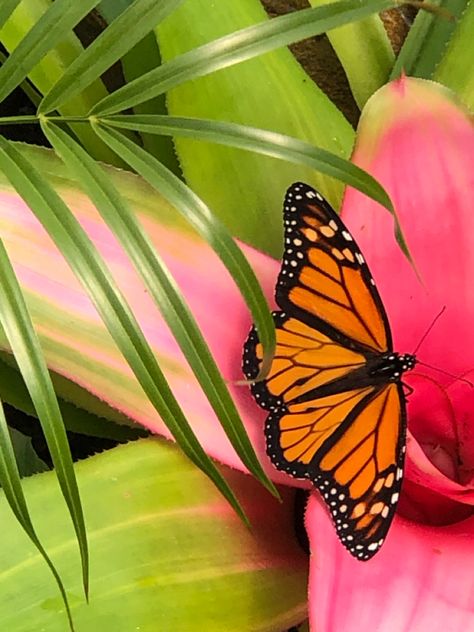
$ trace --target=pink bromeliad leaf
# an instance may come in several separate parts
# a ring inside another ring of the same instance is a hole
[[[323,632],[366,632],[371,629],[380,632],[445,632],[463,632],[471,629],[474,618],[474,580],[472,569],[474,562],[474,517],[445,527],[435,527],[409,521],[396,516],[386,542],[376,556],[366,563],[359,562],[340,545],[329,516],[319,499],[313,495],[308,506],[306,525],[311,544],[309,603],[311,630]]]
[[[460,378],[474,379],[474,294],[472,290],[474,217],[472,213],[471,193],[474,182],[474,132],[470,118],[444,89],[430,82],[404,78],[381,89],[368,103],[361,119],[353,161],[377,178],[391,195],[416,271],[395,241],[393,217],[353,189],[346,193],[342,215],[358,243],[370,267],[387,310],[397,352],[413,352],[443,305],[447,307],[417,353],[420,363],[404,380],[414,391],[408,397],[408,434],[405,478],[397,515],[381,551],[369,562],[362,564],[350,556],[340,545],[327,512],[316,494],[311,498],[305,519],[311,547],[309,603],[311,628],[323,632],[365,632],[370,629],[380,632],[443,631],[462,632],[471,628],[474,620],[474,579],[471,571],[474,560],[474,387]],[[424,362],[452,375],[425,366]]]

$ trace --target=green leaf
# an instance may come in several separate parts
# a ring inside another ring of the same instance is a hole
[[[434,74],[434,79],[442,83],[454,91],[463,102],[470,110],[474,112],[474,74],[472,60],[472,43],[474,39],[474,2],[469,2],[463,13],[458,19],[454,33]]]
[[[445,50],[456,27],[456,22],[467,4],[467,0],[433,0],[432,4],[440,10],[429,11],[420,9],[398,56],[391,75],[391,79],[399,77],[402,72],[408,75],[427,79],[431,79],[436,68],[442,59]]]
[[[19,285],[4,246],[0,240],[0,321],[27,387],[42,427],[56,472],[57,477],[73,523],[81,554],[83,583],[86,596],[88,595],[89,568],[88,545],[83,513],[66,434],[51,379]],[[9,168],[1,150],[4,140],[0,144],[0,165],[8,174]]]
[[[241,516],[245,519],[238,501],[212,461],[203,450],[172,393],[151,349],[125,299],[117,287],[103,261],[89,238],[63,201],[40,174],[12,144],[0,138],[0,165],[14,187],[39,219],[89,294],[96,308],[120,350],[134,372],[145,393],[187,456],[205,471]]]
[[[29,99],[34,106],[36,106],[40,103],[42,96],[30,82],[27,78],[21,82],[19,87]],[[8,56],[1,51],[0,52],[0,64],[4,64]],[[2,117],[2,123],[6,124],[8,120],[12,120],[13,117]],[[24,115],[18,114],[18,121],[19,123],[23,116]],[[35,117],[30,117],[32,118],[32,122],[36,122]]]
[[[38,537],[31,520],[21,481],[9,432],[1,402],[0,403],[0,484],[6,500],[3,504],[5,518],[9,521],[17,535],[27,536],[34,547],[33,555],[37,556],[38,561],[45,561],[50,570],[56,585],[60,593],[59,601],[66,611],[69,629],[74,632],[74,627],[69,602],[61,579],[54,565]],[[13,517],[24,527],[22,532],[19,528]],[[59,503],[63,514],[63,504],[60,499]],[[64,630],[64,623],[62,619],[61,624]],[[2,543],[5,547],[5,539]]]
[[[161,64],[161,58],[157,42],[154,34],[150,33],[131,49],[122,59],[122,68],[126,82],[130,82]],[[182,178],[182,174],[172,139],[168,137],[145,134],[141,134],[141,140],[144,148],[158,159],[176,175]],[[138,105],[133,108],[135,114],[167,114],[166,98],[164,94]]]
[[[101,0],[101,1],[97,8],[108,24],[112,22],[121,14],[131,5],[132,5],[134,0]]]
[[[217,366],[192,314],[186,304],[170,272],[155,250],[147,234],[131,212],[124,199],[110,181],[100,167],[82,148],[57,126],[44,123],[43,130],[53,147],[84,187],[104,220],[122,245],[139,273],[184,354],[239,457],[253,475],[275,495],[276,490],[263,471],[233,401]]]
[[[42,95],[46,93],[68,66],[83,50],[82,44],[72,29],[88,11],[96,5],[99,0],[86,0],[79,2],[72,0],[23,0],[0,31],[0,41],[11,54],[0,69],[0,100],[4,99],[12,90],[28,77]],[[59,109],[61,114],[75,116],[85,114],[92,105],[107,94],[105,87],[101,80],[97,80],[79,95]],[[123,164],[109,150],[100,143],[88,126],[71,123],[71,129],[96,159]]]
[[[210,73],[292,43],[324,32],[332,28],[358,20],[395,5],[389,0],[369,0],[361,4],[360,0],[342,0],[324,7],[299,11],[236,32],[184,54],[154,70],[118,90],[101,101],[90,112],[99,115],[116,113],[152,98],[184,82]]]
[[[121,61],[124,78],[127,83],[155,68],[161,64],[161,56],[154,33],[150,32],[123,56]],[[157,158],[177,175],[182,176],[174,148],[172,139],[168,137],[158,137],[144,133],[141,137],[143,146],[146,150]],[[102,0],[99,10],[109,24],[128,7],[132,4],[132,0]],[[158,97],[135,107],[134,112],[138,114],[167,114],[165,94]]]
[[[3,0],[2,6],[0,8],[0,29],[1,29],[10,16],[21,1],[22,0]]]
[[[147,436],[147,431],[130,420],[111,409],[105,408],[105,403],[96,401],[96,412],[90,412],[78,406],[82,403],[78,388],[74,390],[74,395],[71,394],[71,384],[67,390],[64,386],[64,380],[60,381],[59,376],[52,375],[56,392],[59,388],[76,401],[77,405],[58,397],[58,403],[66,430],[81,434],[124,442]],[[0,356],[0,399],[26,414],[35,417],[36,412],[21,375],[11,364],[11,356],[3,353]],[[91,400],[92,396],[87,392],[89,410],[94,407]],[[103,416],[107,414],[107,419]]]
[[[24,477],[50,470],[43,460],[39,458],[33,447],[31,437],[25,435],[11,426],[9,429],[11,437],[15,458],[20,476]]]
[[[157,116],[153,117],[114,116],[102,119],[103,123],[111,124],[116,122],[117,126],[127,128],[129,119],[136,119],[138,127],[151,133],[158,130],[176,134],[178,129],[183,130],[183,134],[191,134],[197,138],[199,133],[201,138],[257,151],[280,158],[309,165],[331,175],[364,192],[391,212],[394,218],[396,240],[412,265],[413,261],[398,219],[389,196],[383,188],[372,176],[355,165],[324,150],[312,147],[301,141],[263,130],[257,130],[227,123]],[[153,159],[140,148],[136,148],[128,141],[131,151],[127,153],[127,161],[133,160],[132,154],[143,156],[143,163],[140,167],[134,160],[133,167],[142,177],[153,178],[153,174],[146,162]],[[121,147],[122,153],[125,157],[123,139],[116,135],[116,139],[123,143],[116,148]],[[105,136],[101,136],[104,142],[110,142]],[[154,169],[160,169],[158,162]],[[171,121],[171,125],[167,126],[166,121]],[[146,124],[150,119],[153,124]]]
[[[242,495],[253,526],[252,532],[245,528],[205,476],[167,442],[149,439],[120,447],[76,464],[77,475],[87,507],[93,565],[91,571],[91,603],[87,605],[74,598],[79,588],[75,573],[70,530],[62,512],[53,474],[47,473],[24,480],[25,493],[38,520],[38,531],[63,571],[78,632],[130,631],[150,632],[178,630],[205,630],[209,632],[228,632],[286,630],[307,617],[307,557],[300,549],[293,534],[293,490],[282,488],[283,504],[275,500],[250,477],[223,469],[226,478]],[[39,557],[10,517],[5,502],[1,498],[2,545],[0,549],[0,592],[9,598],[0,600],[0,616],[4,629],[10,632],[64,632],[60,601],[54,597],[51,582],[39,563]]]
[[[163,0],[159,3],[155,0],[136,0],[105,29],[83,53],[72,62],[59,81],[55,84],[44,98],[39,108],[39,113],[45,113],[54,110],[80,92],[96,79],[100,77],[103,72],[119,59],[146,35],[184,0]]]
[[[11,54],[6,62],[0,69],[0,101],[4,100],[26,77],[35,66],[50,50],[64,38],[64,34],[70,31],[100,0],[83,0],[79,2],[72,0],[56,0],[29,31]]]
[[[343,115],[307,74],[289,50],[283,47],[172,88],[167,94],[167,108],[172,115],[203,119],[226,120],[256,128],[261,128],[295,137],[344,157],[349,157],[354,141],[354,131]],[[227,146],[210,146],[176,135],[173,139],[186,182],[225,224],[233,235],[276,257],[281,257],[283,238],[281,208],[284,191],[293,181],[302,180],[316,186],[336,208],[342,199],[343,188],[340,182],[304,166],[270,158],[250,152],[245,153]],[[253,25],[260,27],[271,22],[260,3],[253,0],[221,0],[208,12],[208,0],[187,0],[156,30],[165,68],[197,50],[204,51],[203,47],[241,33]]]
[[[273,132],[225,122],[179,117],[161,116],[115,115],[99,120],[104,125],[158,134],[170,134],[223,144],[263,154],[277,158],[309,166],[358,189],[381,204],[393,213],[393,206],[388,195],[381,185],[369,174],[352,163],[323,149],[312,146],[308,143]],[[262,227],[269,219],[263,218]]]
[[[275,334],[273,321],[265,297],[252,269],[240,250],[226,230],[205,205],[189,188],[155,159],[115,130],[94,124],[94,129],[101,139],[124,158],[132,167],[139,174],[177,208],[214,250],[231,274],[250,310],[258,331],[265,353],[262,362],[261,375],[266,375],[270,367],[275,345]]]
[[[361,110],[370,96],[378,89],[387,82],[395,60],[395,55],[381,19],[378,15],[372,15],[364,19],[339,28],[330,30],[327,36],[343,67],[350,85],[352,93],[357,104]],[[309,0],[313,7],[327,4],[333,0]]]

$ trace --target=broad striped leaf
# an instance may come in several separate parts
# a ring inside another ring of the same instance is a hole
[[[237,453],[250,472],[273,493],[278,493],[263,471],[236,408],[218,368],[193,316],[186,304],[168,268],[153,247],[147,234],[131,212],[124,199],[106,176],[99,165],[74,141],[57,126],[43,123],[42,128],[53,147],[79,181],[83,182],[89,196],[131,259],[159,308],[168,326],[175,337]]]
[[[252,531],[246,528],[204,475],[169,442],[149,439],[122,446],[76,464],[80,485],[90,516],[88,523],[91,543],[93,596],[89,604],[71,599],[72,612],[78,632],[133,632],[205,631],[210,632],[265,632],[288,629],[306,617],[308,560],[295,539],[293,529],[294,489],[281,488],[283,504],[273,498],[251,477],[222,468],[224,476],[243,498],[253,526]],[[16,526],[0,493],[0,519],[2,526],[0,592],[9,598],[0,600],[0,618],[6,632],[65,632],[63,608],[35,550]],[[74,596],[79,589],[71,546],[71,530],[65,519],[52,472],[24,480],[25,491],[33,512],[39,515],[38,531],[61,567],[69,593]]]
[[[148,343],[128,305],[99,254],[89,238],[63,201],[41,175],[12,144],[0,138],[0,165],[12,184],[41,222],[89,294],[96,308],[120,350],[134,372],[145,393],[172,433],[177,442],[190,459],[205,471],[245,521],[245,517],[236,498],[214,464],[202,448],[175,399]]]
[[[101,101],[91,110],[91,114],[101,115],[115,113],[155,97],[186,81],[196,78],[265,53],[269,51],[363,18],[395,5],[389,0],[369,0],[363,3],[358,0],[341,0],[328,6],[298,11],[236,32],[180,56],[121,88]]]

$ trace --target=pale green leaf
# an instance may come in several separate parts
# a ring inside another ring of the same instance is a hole
[[[65,611],[70,632],[75,632],[68,598],[61,578],[56,568],[41,542],[32,523],[23,489],[10,435],[1,401],[0,402],[0,483],[5,500],[2,509],[16,533],[28,537],[31,545],[35,548],[34,554],[40,562],[45,561],[50,570],[55,583],[55,590],[59,589],[59,595],[58,600]],[[64,517],[63,504],[60,499],[59,506]],[[19,530],[15,519],[22,525],[23,531]],[[61,623],[64,629],[65,620],[63,616]],[[2,544],[5,546],[5,539]]]
[[[342,0],[324,7],[299,11],[247,28],[188,52],[140,78],[121,88],[98,103],[90,112],[96,114],[109,114],[118,112],[154,97],[188,80],[199,77],[289,44],[363,18],[374,13],[391,7],[395,3],[388,0],[369,0],[361,4],[360,0]]]
[[[399,54],[392,71],[391,78],[396,78],[403,73],[412,76],[428,79],[432,78],[436,68],[441,61],[446,48],[455,30],[457,19],[468,4],[468,0],[435,0],[429,4],[434,4],[434,10],[419,10],[417,15]]]
[[[4,0],[0,8],[0,29],[1,29],[10,16],[17,6],[22,0]]]
[[[32,512],[38,517],[38,531],[62,572],[71,599],[72,613],[78,632],[150,632],[180,630],[215,632],[263,632],[286,630],[306,618],[308,557],[300,550],[293,533],[294,490],[282,488],[283,505],[274,500],[253,478],[222,468],[228,483],[236,488],[243,499],[253,525],[251,532],[242,524],[205,476],[167,442],[149,439],[124,446],[75,464],[86,507],[93,563],[91,571],[91,600],[88,606],[77,598],[79,588],[70,531],[60,504],[53,474],[47,473],[23,481]],[[11,519],[5,501],[0,497],[0,516],[3,544],[0,548],[0,593],[9,597],[0,601],[0,617],[7,632],[64,632],[63,608],[36,552]]]
[[[83,0],[79,3],[75,0],[56,0],[32,27],[10,55],[6,62],[0,68],[0,101],[4,100],[26,77],[35,66],[50,50],[64,38],[64,34],[69,32],[100,0]]]
[[[53,3],[49,0],[23,0],[21,2],[0,31],[0,41],[11,54],[0,69],[0,94],[2,99],[18,85],[28,79],[43,96],[61,76],[69,65],[83,50],[82,44],[72,29],[79,20],[96,4],[99,0],[87,0],[83,3],[72,0],[58,0]],[[81,93],[60,108],[60,114],[76,116],[85,114],[92,105],[107,94],[102,80],[98,79]],[[77,125],[72,122],[71,129],[92,155],[99,159],[109,162],[121,163],[96,137],[87,125]]]
[[[327,36],[343,67],[356,103],[362,109],[369,97],[378,89],[387,82],[395,60],[395,56],[391,44],[380,17],[374,14],[364,19],[339,28],[328,31]],[[327,4],[334,0],[309,0],[313,7]]]
[[[83,53],[72,62],[60,79],[45,96],[39,108],[39,113],[44,113],[54,110],[87,87],[93,81],[100,77],[103,72],[119,59],[156,26],[184,0],[178,0],[136,0],[105,29]]]
[[[470,110],[474,112],[474,70],[472,48],[472,43],[474,39],[474,2],[469,2],[458,20],[452,37],[434,74],[434,79],[442,83],[454,91],[463,102]]]
[[[35,332],[20,288],[3,243],[0,241],[0,321],[27,387],[43,430],[63,495],[68,507],[75,531],[81,554],[83,582],[85,593],[88,594],[89,564],[87,538],[83,513],[73,467],[71,454],[55,393],[37,336]],[[3,152],[3,141],[0,145],[0,165],[8,174],[9,168]]]
[[[229,121],[251,127],[269,130],[300,139],[345,158],[349,158],[354,142],[354,131],[344,116],[309,76],[287,48],[281,47],[269,52],[180,84],[167,92],[167,105],[169,113],[175,116]],[[316,186],[337,209],[342,198],[343,188],[340,182],[304,165],[274,159],[251,152],[245,153],[228,146],[213,146],[177,135],[173,139],[186,182],[225,224],[234,236],[277,258],[281,257],[283,238],[281,208],[284,191],[293,181],[302,180]],[[165,69],[187,59],[192,60],[193,51],[211,52],[210,63],[214,60],[212,48],[217,43],[233,45],[233,39],[252,32],[253,25],[262,35],[281,18],[270,20],[260,3],[253,0],[220,0],[209,12],[207,0],[187,0],[156,30]],[[258,32],[253,43],[258,46]]]

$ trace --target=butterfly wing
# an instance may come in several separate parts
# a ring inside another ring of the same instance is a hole
[[[368,268],[354,240],[334,211],[313,188],[298,182],[288,190],[285,200],[285,251],[276,291],[277,302],[283,311],[274,313],[277,343],[271,370],[266,380],[251,385],[256,402],[269,412],[265,428],[268,454],[276,467],[298,477],[308,477],[317,485],[331,512],[341,541],[355,557],[366,560],[376,553],[382,544],[394,514],[402,480],[406,423],[405,400],[401,383],[373,381],[365,370],[368,358],[392,351],[391,333],[384,308]],[[263,352],[256,332],[253,328],[244,347],[243,372],[250,381],[258,375]]]
[[[253,395],[261,407],[268,410],[273,410],[304,395],[316,388],[347,375],[352,371],[363,366],[366,358],[361,354],[336,342],[331,338],[301,321],[288,316],[282,312],[273,312],[276,334],[276,349],[269,375],[264,381],[252,383],[251,388]],[[243,370],[248,380],[253,380],[258,375],[263,354],[263,350],[256,331],[253,327],[244,348]]]
[[[361,385],[321,397],[317,395],[319,386],[327,386],[357,370],[365,359],[357,353],[328,340],[325,335],[280,312],[274,315],[277,335],[277,347],[270,373],[265,381],[252,384],[252,391],[258,403],[269,412],[265,427],[268,455],[277,468],[299,478],[310,478],[318,488],[330,509],[341,542],[357,558],[365,561],[375,554],[382,544],[394,515],[400,489],[403,469],[406,420],[404,397],[401,385],[392,382],[385,385]],[[250,381],[258,374],[263,351],[253,328],[245,345],[244,372]]]
[[[405,450],[406,416],[403,391],[400,384],[391,383],[386,386],[370,392],[358,402],[316,456],[315,461],[318,471],[313,480],[331,511],[336,530],[341,541],[351,554],[361,560],[369,560],[379,549],[383,543],[395,513],[401,487]],[[285,418],[292,415],[291,407],[279,417],[278,423],[280,427],[286,423]],[[309,406],[307,410],[312,410],[313,405],[320,407],[322,403],[320,399]],[[353,402],[358,398],[353,394]]]
[[[381,353],[392,350],[391,334],[386,313],[372,277],[362,255],[353,238],[338,216],[320,194],[306,184],[296,183],[287,190],[284,204],[285,248],[282,266],[276,289],[276,301],[283,311],[296,317],[310,326],[325,333],[345,346],[356,349]]]

